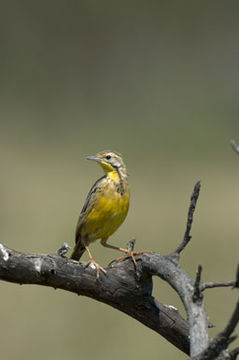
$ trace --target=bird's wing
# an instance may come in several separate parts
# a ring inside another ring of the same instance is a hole
[[[97,198],[97,190],[99,189],[99,185],[102,180],[106,178],[106,175],[104,175],[96,181],[90,190],[88,194],[85,202],[80,214],[77,224],[75,238],[75,242],[77,243],[80,233],[81,228],[84,223],[86,216],[87,215],[91,212],[92,208],[94,205]]]

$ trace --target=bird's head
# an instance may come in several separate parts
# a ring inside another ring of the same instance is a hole
[[[125,165],[123,161],[122,155],[116,152],[110,151],[103,151],[98,153],[94,156],[88,156],[87,159],[89,160],[93,160],[99,162],[103,169],[106,174],[108,174],[112,172],[119,172],[123,175],[124,173],[126,176],[126,169]]]

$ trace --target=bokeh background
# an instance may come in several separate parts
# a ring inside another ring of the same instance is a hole
[[[0,240],[6,245],[20,251],[53,253],[65,241],[73,246],[76,221],[90,186],[103,173],[97,165],[86,161],[85,157],[105,149],[112,149],[122,153],[127,164],[132,192],[131,207],[126,221],[112,238],[112,243],[123,245],[135,236],[137,240],[137,249],[147,249],[166,254],[173,250],[183,237],[189,200],[195,182],[200,178],[203,184],[192,230],[193,239],[183,254],[181,264],[193,277],[200,262],[203,266],[203,281],[234,279],[239,250],[239,158],[229,146],[230,139],[239,140],[239,26],[238,17],[239,5],[237,1],[101,1],[97,0],[79,1],[54,0],[50,1],[1,1],[0,21],[1,53],[0,159],[1,166],[0,187]],[[155,333],[129,317],[93,300],[62,291],[36,286],[22,286],[1,282],[1,328],[0,332],[1,356],[6,359],[100,359],[186,359],[185,355]],[[211,335],[223,328],[232,311],[239,294],[229,289],[208,290],[205,300],[210,320],[217,328],[210,330]],[[153,292],[159,301],[177,306],[183,314],[183,307],[171,288],[156,278]],[[118,255],[114,251],[102,249],[96,242],[91,249],[97,261],[104,266]]]

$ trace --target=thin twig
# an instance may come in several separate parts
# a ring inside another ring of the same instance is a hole
[[[236,327],[239,321],[239,300],[236,305],[235,309],[227,325],[221,334],[226,337],[228,338],[232,333]]]
[[[235,287],[236,283],[236,281],[228,281],[224,282],[207,282],[201,283],[200,288],[201,291],[205,291],[203,290],[213,288],[220,287]]]
[[[236,281],[234,286],[235,288],[239,288],[239,263],[237,267],[236,277]]]
[[[193,302],[201,301],[202,299],[201,289],[200,285],[202,269],[202,265],[200,263],[198,266],[195,282],[194,285],[194,289],[192,297]]]
[[[199,196],[201,184],[199,179],[195,185],[194,188],[193,192],[191,196],[187,219],[186,230],[184,236],[184,238],[182,242],[174,252],[176,254],[180,254],[182,250],[186,247],[190,240],[192,236],[190,234],[191,229],[193,220],[193,216],[198,198]]]
[[[129,241],[126,246],[126,249],[132,251],[133,252],[135,245],[136,239],[133,239]]]
[[[220,287],[228,287],[239,288],[239,266],[238,264],[236,275],[236,280],[227,281],[223,282],[207,282],[201,283],[200,288],[201,291],[204,291],[206,289]]]
[[[238,147],[235,141],[236,140],[230,140],[230,144],[234,151],[239,155],[239,145]]]
[[[230,359],[232,360],[236,360],[236,359],[239,354],[239,347],[238,347],[234,349],[229,352]]]
[[[58,249],[56,253],[60,256],[65,257],[65,256],[71,248],[65,241],[62,246]]]

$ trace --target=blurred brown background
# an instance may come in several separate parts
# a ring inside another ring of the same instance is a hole
[[[0,159],[1,163],[0,190],[0,240],[6,245],[20,251],[33,252],[54,252],[65,241],[73,246],[76,221],[89,188],[103,172],[97,165],[86,161],[84,157],[105,149],[112,149],[122,153],[127,164],[132,192],[131,208],[126,221],[111,239],[113,244],[124,244],[133,237],[137,238],[136,249],[147,249],[166,254],[178,245],[183,236],[189,199],[195,182],[200,178],[203,184],[192,232],[193,239],[181,258],[181,264],[193,277],[199,262],[203,265],[203,280],[228,280],[234,278],[239,251],[239,158],[228,145],[231,137],[239,141],[239,49],[238,45],[239,27],[238,16],[239,6],[237,1],[68,1],[47,1],[1,1],[0,19],[1,53]],[[63,291],[33,286],[21,286],[1,282],[1,357],[7,359],[69,359],[139,359],[186,359],[184,355],[158,335],[134,320],[105,305]],[[211,334],[221,330],[231,313],[238,295],[230,289],[208,290],[205,299],[211,322],[216,325]],[[172,304],[183,311],[179,299],[163,281],[155,280],[154,294],[159,301]],[[96,259],[103,266],[119,255],[96,244],[91,249]]]

